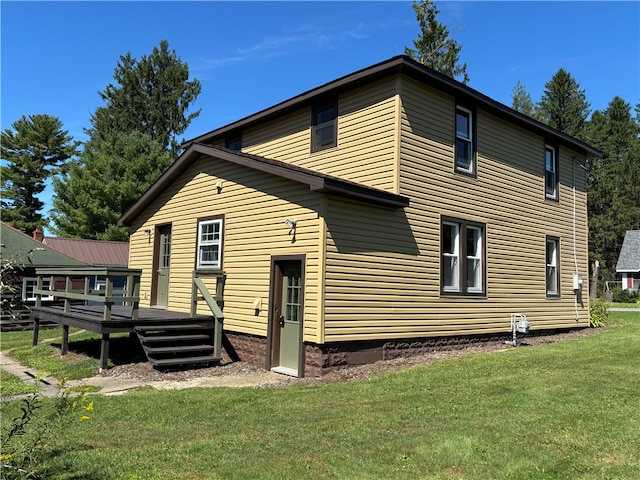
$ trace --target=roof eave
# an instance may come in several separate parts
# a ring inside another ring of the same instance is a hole
[[[587,144],[527,116],[451,78],[429,68],[403,55],[400,55],[372,66],[347,75],[232,123],[199,136],[182,144],[183,149],[193,142],[207,143],[223,137],[231,132],[241,130],[265,122],[294,110],[313,104],[323,97],[338,94],[343,91],[352,89],[380,78],[401,73],[428,84],[441,91],[466,101],[475,103],[487,112],[509,121],[525,129],[541,135],[550,141],[554,141],[586,156],[601,157],[603,153]]]
[[[141,214],[143,210],[149,206],[166,187],[176,179],[196,161],[203,156],[208,156],[251,168],[283,178],[307,185],[312,192],[327,193],[350,198],[354,200],[394,209],[403,208],[409,205],[409,198],[378,189],[333,177],[282,162],[202,144],[192,143],[187,149],[165,172],[118,220],[118,226],[130,226],[134,218]]]

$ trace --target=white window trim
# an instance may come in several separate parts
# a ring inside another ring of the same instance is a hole
[[[545,259],[546,268],[545,273],[545,287],[547,296],[556,297],[560,295],[559,286],[559,267],[558,263],[559,255],[559,239],[554,237],[547,237],[545,247],[545,257],[547,257],[547,253],[549,244],[553,244],[553,251],[551,261],[549,264],[549,257]],[[555,281],[553,290],[549,290],[549,272],[551,268],[553,268]]]
[[[455,153],[455,170],[461,172],[468,174],[474,174],[474,160],[473,137],[473,125],[474,119],[473,112],[470,110],[461,106],[456,106],[455,129],[455,135],[456,141],[459,139],[469,144],[470,155],[469,162],[469,167],[465,168],[459,165],[457,158],[458,158],[457,151]],[[469,123],[468,128],[469,134],[469,138],[459,137],[458,134],[458,125],[457,121],[458,111],[465,112],[468,116]]]
[[[33,292],[37,286],[37,277],[24,277],[22,285],[22,301],[36,301],[36,295],[31,296],[27,296],[28,291]],[[47,277],[43,279],[43,290],[52,290],[53,281],[53,277]],[[41,298],[42,301],[53,301],[55,296],[51,295],[42,295]],[[29,290],[28,285],[33,283],[33,287]]]
[[[456,222],[445,221],[441,224],[453,227],[455,232],[453,240],[453,253],[447,253],[443,252],[443,258],[452,259],[455,265],[455,285],[443,285],[443,292],[452,292],[456,293],[460,292],[460,251],[459,247],[460,243],[460,225]]]
[[[219,218],[220,219],[205,220],[198,222],[197,254],[197,269],[205,269],[216,270],[221,268],[222,248],[223,224],[223,219]],[[202,242],[202,227],[206,225],[210,225],[213,224],[219,224],[219,239],[216,241]],[[210,246],[213,245],[218,245],[218,262],[202,262],[201,255],[202,247]]]
[[[469,229],[476,230],[478,231],[477,247],[478,255],[467,255],[467,273],[468,271],[468,265],[470,261],[479,261],[480,276],[481,275],[479,287],[467,287],[467,292],[472,293],[483,293],[483,283],[482,274],[484,266],[483,263],[483,252],[484,248],[482,240],[483,240],[483,232],[481,227],[473,225],[468,225],[466,228],[468,233]],[[468,283],[468,277],[467,280]]]

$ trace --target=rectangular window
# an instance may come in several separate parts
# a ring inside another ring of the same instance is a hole
[[[338,108],[336,102],[319,108],[314,108],[312,114],[311,151],[314,152],[337,146],[337,114]]]
[[[545,145],[545,192],[546,198],[553,199],[557,199],[558,175],[558,171],[557,150],[553,147],[549,145]]]
[[[455,162],[455,170],[459,172],[475,175],[475,159],[474,136],[474,131],[473,112],[467,109],[459,106],[456,109],[456,117]]]
[[[242,149],[242,135],[232,137],[228,138],[225,139],[225,147],[232,150],[241,151]]]
[[[555,237],[546,237],[546,290],[547,296],[560,296],[559,260],[559,239]]]
[[[221,269],[222,246],[223,222],[223,218],[212,219],[199,221],[198,226],[197,264],[197,269]]]
[[[37,278],[33,277],[24,277],[22,285],[22,301],[36,301],[36,296],[34,292],[37,286]],[[51,276],[47,278],[43,278],[42,283],[42,290],[52,290],[53,281]],[[51,301],[54,299],[53,295],[42,295],[41,300],[44,301]]]
[[[441,281],[441,292],[448,294],[457,294],[470,295],[485,294],[485,225],[478,223],[443,217],[441,230],[442,234],[441,243],[442,252]]]

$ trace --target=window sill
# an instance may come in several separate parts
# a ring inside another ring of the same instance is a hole
[[[440,291],[440,298],[462,298],[471,299],[469,298],[478,299],[487,299],[488,297],[485,292],[471,293],[460,292],[456,292]]]
[[[214,268],[198,267],[194,270],[196,274],[224,274],[224,272],[221,268],[217,267]]]

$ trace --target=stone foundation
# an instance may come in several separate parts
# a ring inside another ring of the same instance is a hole
[[[338,369],[373,363],[377,361],[411,357],[426,354],[434,351],[460,349],[470,345],[498,341],[511,341],[512,337],[511,331],[497,334],[448,337],[426,337],[411,339],[336,342],[322,345],[309,343],[305,344],[305,362],[304,375],[312,377],[321,376]],[[232,332],[224,332],[229,342],[224,348],[232,359],[246,362],[250,364],[262,367],[266,367],[267,343],[266,338],[257,336]],[[527,336],[547,335],[572,330],[550,330],[530,332]],[[526,336],[519,335],[519,340],[524,340]],[[235,359],[229,349],[236,354]]]

